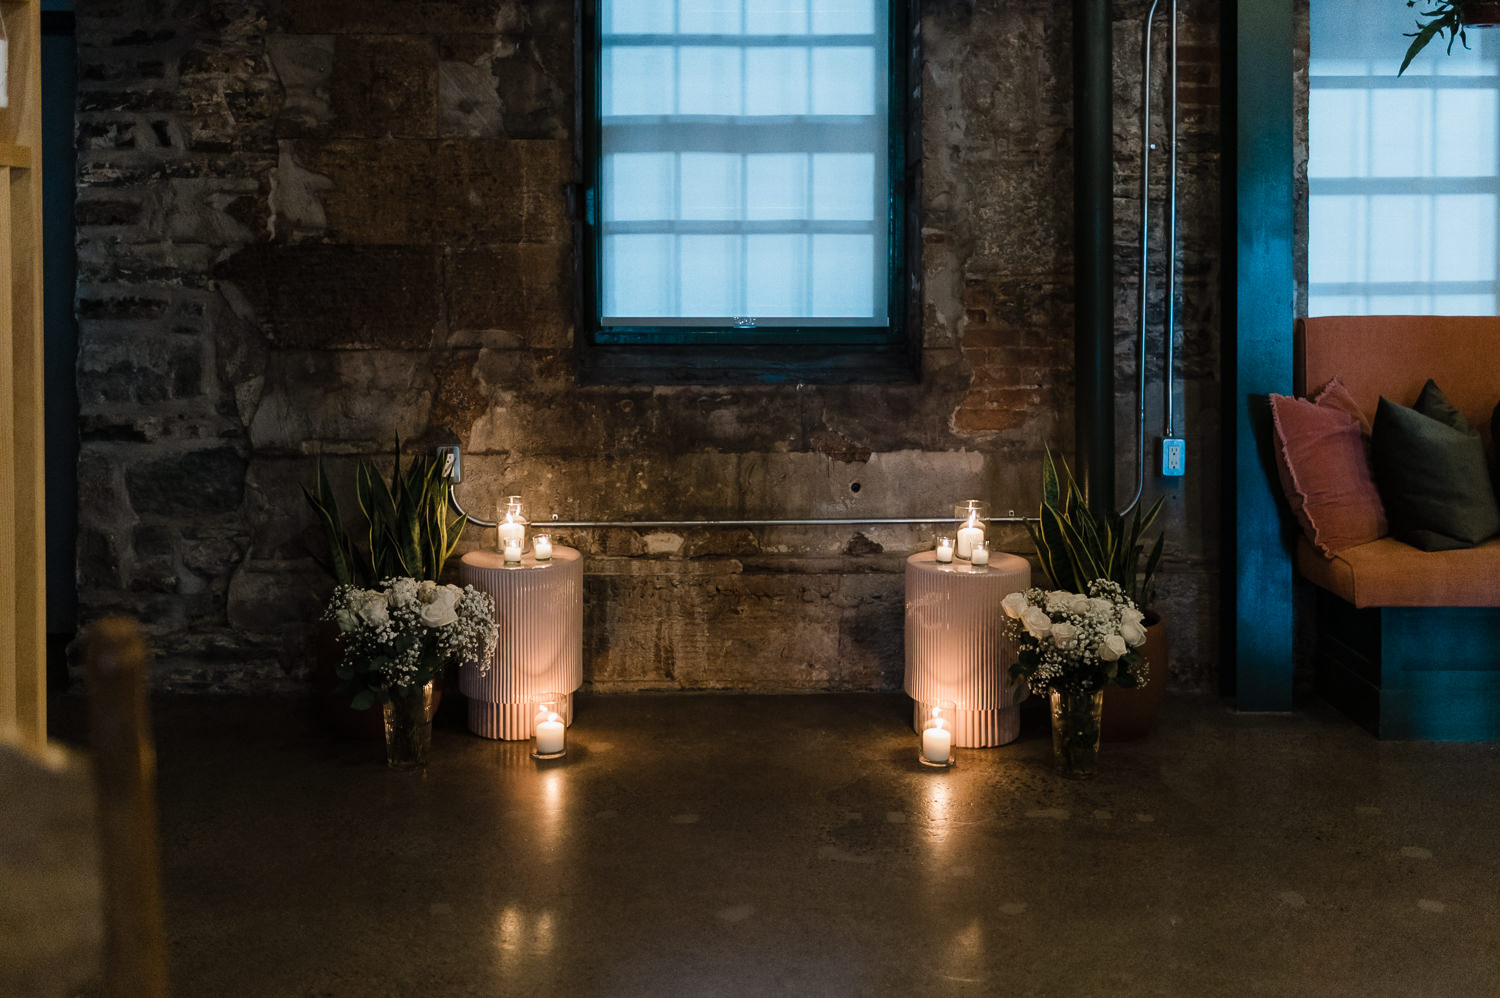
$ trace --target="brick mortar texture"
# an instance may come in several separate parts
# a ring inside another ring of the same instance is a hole
[[[79,7],[78,176],[80,487],[77,581],[84,618],[125,611],[143,619],[157,648],[156,686],[178,690],[269,691],[305,689],[311,666],[311,623],[329,587],[308,552],[317,542],[300,493],[320,452],[341,482],[358,456],[385,454],[397,434],[411,451],[458,442],[467,453],[464,499],[482,517],[510,492],[561,518],[938,515],[955,499],[985,495],[999,511],[1035,509],[1041,444],[1065,450],[1073,437],[1070,13],[991,0],[919,5],[920,197],[910,210],[921,240],[922,381],[891,386],[605,387],[580,384],[574,364],[574,247],[566,191],[576,179],[572,0],[435,0],[419,5],[339,0],[187,0],[167,8],[147,0],[104,0]],[[893,689],[902,670],[902,562],[933,530],[871,528],[578,532],[562,538],[589,552],[586,675],[598,688]],[[1173,633],[1172,684],[1204,690],[1214,685],[1219,327],[1219,3],[1186,0],[1183,5],[1178,384],[1193,474],[1167,488],[1168,561],[1159,590]],[[1131,447],[1137,296],[1139,26],[1144,2],[1115,4],[1117,345],[1123,451]],[[1163,280],[1153,272],[1148,375],[1159,384]],[[1027,553],[1024,532],[1003,528],[999,546]],[[1134,469],[1122,458],[1119,492],[1128,494]],[[464,548],[493,542],[471,530]]]

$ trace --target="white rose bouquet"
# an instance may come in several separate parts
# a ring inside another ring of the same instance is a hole
[[[345,584],[337,587],[322,619],[337,621],[346,648],[337,670],[341,692],[353,695],[351,706],[360,710],[389,699],[392,689],[421,687],[450,663],[476,661],[482,674],[488,670],[497,642],[493,598],[469,586],[460,587],[406,578],[388,578],[373,590]]]
[[[1089,582],[1087,595],[1033,588],[1006,596],[1002,604],[1007,616],[1007,632],[1018,640],[1019,654],[1009,673],[1013,681],[1025,680],[1032,691],[1039,694],[1051,689],[1082,693],[1094,691],[1111,684],[1134,688],[1145,683],[1149,668],[1143,656],[1134,650],[1145,641],[1143,615],[1119,585],[1105,578]]]

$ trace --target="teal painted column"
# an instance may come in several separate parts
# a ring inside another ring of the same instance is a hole
[[[1226,234],[1226,326],[1222,340],[1224,453],[1224,600],[1222,681],[1240,711],[1284,711],[1292,707],[1293,662],[1292,569],[1276,495],[1279,488],[1270,449],[1271,425],[1267,393],[1290,393],[1292,381],[1293,269],[1293,49],[1291,0],[1237,0],[1225,12],[1225,218],[1235,221]]]

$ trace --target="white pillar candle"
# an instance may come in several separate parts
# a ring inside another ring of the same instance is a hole
[[[953,561],[954,551],[952,539],[945,537],[939,539],[935,554],[936,561],[940,563],[949,563]]]
[[[499,538],[501,549],[506,548],[513,544],[519,547],[524,543],[525,525],[516,521],[511,514],[507,513],[505,519],[498,526]]]
[[[539,535],[534,539],[533,550],[534,556],[537,561],[549,561],[552,557],[553,549],[550,539],[545,535]]]
[[[939,764],[946,764],[949,760],[951,754],[952,734],[939,720],[934,726],[924,729],[922,733],[922,748],[923,758],[929,762]]]
[[[8,107],[8,40],[0,37],[0,108]]]
[[[987,546],[981,542],[974,547],[971,553],[971,563],[975,566],[987,566],[989,559],[989,552]]]
[[[985,536],[984,530],[979,524],[975,514],[971,514],[966,524],[957,531],[956,556],[961,559],[970,559],[976,543],[982,543]]]
[[[504,549],[504,559],[506,563],[520,563],[522,555],[521,547],[517,544],[507,544]]]
[[[564,751],[565,743],[565,727],[558,714],[547,714],[547,720],[538,722],[535,727],[536,751],[538,755],[554,755]]]

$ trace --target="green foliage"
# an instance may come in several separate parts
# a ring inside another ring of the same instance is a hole
[[[1465,0],[1432,0],[1430,9],[1419,11],[1419,18],[1426,18],[1426,23],[1418,19],[1416,31],[1404,34],[1413,39],[1398,72],[1398,76],[1402,75],[1416,56],[1435,38],[1440,38],[1447,33],[1447,50],[1450,54],[1455,38],[1468,48],[1463,17]],[[1416,0],[1406,0],[1406,7],[1416,7]]]
[[[362,459],[356,467],[355,497],[364,521],[364,528],[346,527],[320,459],[314,489],[302,488],[323,529],[330,550],[325,566],[337,583],[371,589],[383,579],[401,577],[438,581],[448,557],[454,552],[468,520],[465,515],[450,520],[448,513],[450,483],[436,458],[415,456],[403,472],[398,440],[389,486],[370,461]]]
[[[1117,514],[1097,515],[1089,509],[1082,491],[1064,460],[1061,476],[1048,448],[1043,459],[1042,501],[1037,521],[1025,523],[1043,568],[1055,588],[1077,593],[1086,592],[1090,581],[1106,578],[1118,584],[1137,606],[1144,606],[1152,594],[1151,584],[1162,553],[1163,537],[1159,533],[1147,554],[1145,534],[1151,529],[1161,510],[1163,500],[1161,496],[1146,510],[1137,504],[1129,521]]]

